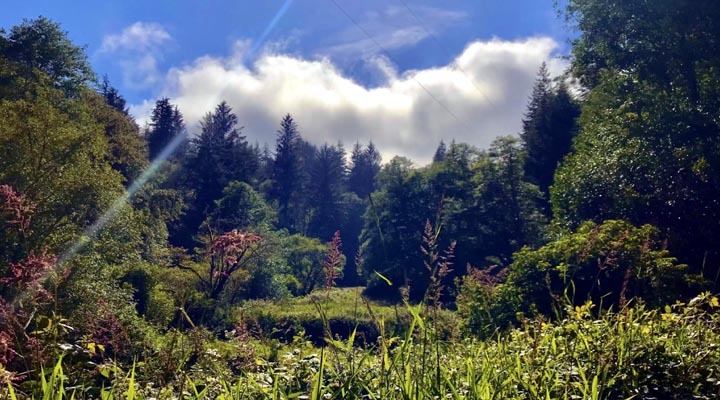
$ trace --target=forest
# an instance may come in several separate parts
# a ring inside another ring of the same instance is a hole
[[[343,399],[720,399],[720,54],[720,3],[712,0],[570,0],[557,11],[574,31],[569,68],[563,76],[551,76],[545,64],[539,69],[519,132],[510,132],[482,150],[465,143],[439,142],[430,164],[418,165],[401,155],[385,161],[374,143],[311,143],[303,138],[303,122],[288,114],[277,122],[276,143],[250,143],[232,107],[224,100],[207,112],[198,127],[188,127],[172,98],[157,98],[148,124],[139,126],[121,92],[92,68],[83,46],[72,42],[60,23],[40,16],[0,30],[0,397],[4,399]]]

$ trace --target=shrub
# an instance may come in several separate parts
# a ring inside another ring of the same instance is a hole
[[[517,315],[552,315],[566,303],[581,304],[589,299],[605,308],[622,306],[633,298],[641,298],[648,304],[655,307],[674,301],[693,277],[684,274],[685,265],[679,264],[660,241],[658,229],[650,225],[636,227],[623,220],[611,220],[598,224],[588,221],[577,230],[535,250],[526,247],[514,254],[514,262],[508,267],[506,282],[503,276],[492,269],[481,271],[470,269],[467,276],[462,280],[458,302],[458,308],[467,330],[485,335],[495,330],[520,321]]]

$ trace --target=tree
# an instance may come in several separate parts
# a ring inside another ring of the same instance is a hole
[[[296,124],[291,115],[287,114],[282,120],[276,143],[276,152],[273,167],[271,197],[278,202],[278,223],[280,227],[288,228],[292,232],[296,232],[298,228],[298,222],[295,217],[296,209],[294,202],[297,199],[302,182],[301,157],[299,149],[300,135]]]
[[[200,287],[206,298],[214,301],[218,300],[226,287],[231,281],[235,274],[247,269],[251,262],[262,254],[262,237],[249,232],[234,230],[210,239],[207,251],[208,265],[192,265],[176,264],[175,267],[191,271],[198,278]]]
[[[668,236],[668,246],[681,262],[689,264],[689,273],[703,272],[708,280],[715,279],[720,253],[719,232],[720,206],[716,200],[720,194],[720,143],[718,139],[720,104],[717,100],[720,93],[720,59],[718,47],[720,4],[712,1],[659,1],[648,4],[636,1],[590,0],[574,0],[568,3],[568,15],[581,32],[573,47],[573,73],[588,89],[580,121],[581,130],[574,146],[574,153],[566,159],[556,174],[556,182],[551,191],[553,210],[559,222],[569,229],[577,227],[585,220],[624,219],[636,225],[653,224]]]
[[[61,90],[56,89],[41,77],[40,82],[27,82],[28,89],[25,95],[18,99],[0,99],[0,165],[0,182],[11,185],[35,204],[34,224],[29,251],[43,246],[54,252],[61,245],[65,245],[100,216],[114,199],[122,193],[122,175],[111,168],[108,153],[108,141],[103,127],[97,121],[88,104],[76,99],[68,99]]]
[[[185,126],[182,116],[177,107],[172,105],[169,98],[165,97],[157,100],[151,115],[149,127],[146,131],[146,136],[148,143],[150,160],[154,160],[167,146],[171,142],[179,135],[184,135]]]
[[[364,275],[368,278],[367,295],[398,300],[400,293],[394,289],[402,286],[409,287],[411,299],[421,300],[427,286],[428,271],[424,268],[421,254],[422,232],[425,220],[430,216],[436,215],[439,200],[428,195],[423,175],[418,171],[413,169],[410,160],[402,157],[395,157],[387,163],[377,177],[381,189],[372,195],[372,201],[365,215],[365,224],[361,235]],[[389,289],[386,283],[375,275],[374,271],[379,272],[393,283],[396,288]]]
[[[184,168],[187,176],[184,185],[192,194],[192,200],[180,227],[174,231],[174,242],[191,248],[193,241],[193,236],[198,233],[198,228],[215,209],[216,201],[223,196],[223,190],[231,181],[248,182],[254,173],[257,166],[257,162],[245,138],[241,133],[242,128],[237,126],[238,121],[230,106],[225,102],[221,102],[212,113],[207,113],[201,122],[201,134],[191,141],[189,154]]]
[[[108,105],[112,107],[118,111],[124,114],[129,115],[128,110],[126,106],[126,101],[123,96],[119,94],[118,90],[110,84],[108,77],[105,74],[99,88],[99,92],[103,97]]]
[[[444,160],[447,150],[445,143],[441,140],[435,153],[433,157],[433,162],[440,162]]]
[[[542,63],[523,122],[523,129],[520,135],[523,142],[523,146],[527,154],[524,167],[526,180],[539,186],[546,195],[553,182],[553,176],[558,164],[566,154],[570,152],[575,131],[575,120],[579,114],[579,108],[572,99],[565,84],[561,83],[553,89],[546,64]]]
[[[287,261],[290,267],[291,272],[297,280],[299,284],[294,294],[297,295],[305,295],[311,293],[315,288],[322,287],[324,280],[324,270],[323,265],[328,248],[319,239],[306,237],[298,234],[288,236],[285,242],[285,246],[288,250],[288,257]]]
[[[707,68],[711,68],[718,56],[718,43],[716,39],[720,33],[720,26],[716,23],[720,17],[720,5],[712,0],[661,0],[650,3],[642,1],[604,0],[573,0],[568,2],[565,11],[568,20],[580,33],[573,42],[572,52],[573,56],[572,69],[574,74],[586,88],[591,89],[601,82],[605,73],[623,73],[643,81],[652,81],[661,85],[664,90],[671,91],[681,88],[692,102],[698,100],[701,93],[699,85]]]
[[[130,116],[107,103],[107,97],[103,98],[102,95],[88,90],[82,95],[83,99],[87,104],[97,123],[104,127],[106,137],[108,141],[108,158],[113,168],[118,171],[124,176],[126,185],[130,185],[145,169],[149,165],[147,144],[141,134],[138,126]]]
[[[381,168],[380,166],[381,156],[372,142],[370,142],[364,151],[358,142],[356,143],[351,154],[351,164],[349,169],[348,184],[351,190],[359,197],[363,199],[367,198],[376,188],[376,177]]]
[[[342,145],[332,146],[325,144],[319,150],[312,165],[310,183],[309,205],[312,213],[308,229],[309,236],[328,239],[342,226],[343,221],[342,198],[346,173],[345,162],[345,153]]]
[[[88,62],[83,48],[74,45],[67,36],[66,32],[62,31],[59,24],[42,17],[32,20],[23,20],[22,24],[14,27],[7,33],[0,31],[0,56],[21,67],[21,74],[27,79],[33,79],[36,70],[46,75],[53,86],[62,89],[66,95],[75,95],[85,84],[94,79],[94,74]]]
[[[276,220],[275,212],[266,204],[261,195],[254,190],[251,186],[246,183],[237,181],[231,181],[223,190],[223,196],[216,203],[215,209],[210,216],[209,223],[214,230],[225,232],[234,229],[243,230],[260,228],[269,229],[273,225]]]
[[[518,140],[512,137],[502,137],[495,140],[488,151],[486,157],[475,166],[475,174],[473,178],[475,185],[476,220],[483,225],[481,238],[476,247],[484,251],[476,259],[507,265],[511,262],[513,253],[525,245],[536,245],[541,242],[545,219],[541,212],[542,196],[538,187],[523,180],[523,153]],[[481,265],[477,261],[472,265]]]

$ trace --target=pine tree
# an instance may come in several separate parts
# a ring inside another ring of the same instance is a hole
[[[101,84],[99,93],[103,96],[107,104],[114,108],[118,111],[128,116],[128,110],[126,106],[126,100],[121,96],[116,88],[110,85],[107,75],[103,75],[103,80]]]
[[[355,193],[359,198],[366,199],[376,188],[376,177],[380,169],[381,157],[374,144],[370,142],[364,151],[357,142],[351,154],[351,165],[348,179],[348,183],[351,191]]]
[[[197,234],[199,229],[204,221],[213,213],[217,202],[223,195],[223,191],[231,181],[248,182],[254,173],[258,163],[238,124],[237,117],[227,103],[222,101],[213,112],[205,115],[200,124],[201,132],[199,136],[191,141],[189,155],[185,164],[185,188],[194,195],[189,208],[186,212],[180,227],[175,235],[175,243],[190,246],[193,242],[193,236]]]
[[[309,224],[308,232],[310,236],[317,237],[323,240],[328,240],[336,230],[340,229],[343,223],[342,200],[343,186],[346,174],[345,159],[345,152],[341,144],[334,146],[324,144],[318,151],[314,161],[309,184],[310,188],[310,207],[312,211],[312,218]]]
[[[437,149],[433,157],[433,162],[442,162],[445,158],[447,150],[446,146],[443,140],[441,140]]]
[[[273,165],[271,197],[278,201],[278,222],[280,227],[287,228],[292,231],[296,231],[297,226],[294,220],[292,201],[299,189],[300,165],[301,160],[298,149],[300,138],[297,125],[289,113],[283,119],[281,123],[281,128],[277,131],[278,135],[277,139],[275,160]]]
[[[149,127],[146,132],[146,136],[148,143],[150,160],[154,160],[176,136],[184,134],[185,125],[182,116],[177,107],[171,104],[169,98],[165,98],[157,100],[151,116]]]
[[[570,95],[565,84],[561,83],[553,89],[546,64],[542,63],[538,74],[523,122],[523,129],[520,135],[526,152],[526,159],[524,167],[525,177],[528,181],[536,185],[547,195],[552,184],[555,170],[558,164],[571,149],[573,137],[575,133],[575,120],[579,114],[579,108]]]

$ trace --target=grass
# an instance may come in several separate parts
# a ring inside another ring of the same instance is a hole
[[[293,298],[281,302],[263,301],[249,301],[234,311],[233,320],[243,320],[256,330],[287,343],[299,334],[307,337],[317,345],[324,343],[327,324],[333,335],[346,340],[354,330],[357,344],[374,345],[381,334],[378,323],[382,321],[385,333],[394,336],[403,334],[408,328],[413,320],[413,316],[405,306],[374,301],[366,300],[361,297],[362,287],[353,288],[333,288],[329,290],[319,290],[308,296]],[[451,311],[442,310],[439,317],[447,328],[444,333],[445,337],[453,336],[458,332],[452,332],[457,325],[456,317]],[[318,310],[317,305],[322,304],[322,316]]]
[[[328,346],[318,348],[297,342],[284,346],[275,362],[258,357],[253,366],[237,374],[228,375],[221,360],[213,367],[191,368],[182,377],[161,387],[152,384],[152,371],[144,370],[142,361],[121,371],[118,367],[110,385],[100,391],[102,399],[341,399],[346,398],[389,399],[711,399],[720,397],[720,319],[718,298],[705,293],[688,304],[679,303],[663,310],[649,310],[639,303],[616,312],[607,312],[597,315],[592,304],[567,309],[565,318],[556,322],[529,320],[521,327],[484,341],[473,339],[444,340],[437,330],[435,321],[420,314],[417,308],[406,308],[413,317],[404,336],[381,336],[372,348],[354,347],[354,332],[345,340],[327,339]],[[61,359],[52,370],[42,374],[42,384],[34,391],[34,399],[90,399],[87,389],[70,386],[72,378],[65,374]],[[8,385],[1,398],[30,398],[33,394],[22,392]],[[347,299],[348,289],[331,292],[330,299]],[[336,310],[326,315],[341,311],[344,306],[336,303]],[[308,308],[307,299],[297,301]],[[323,303],[317,311],[324,316]],[[329,311],[334,304],[328,299]]]

